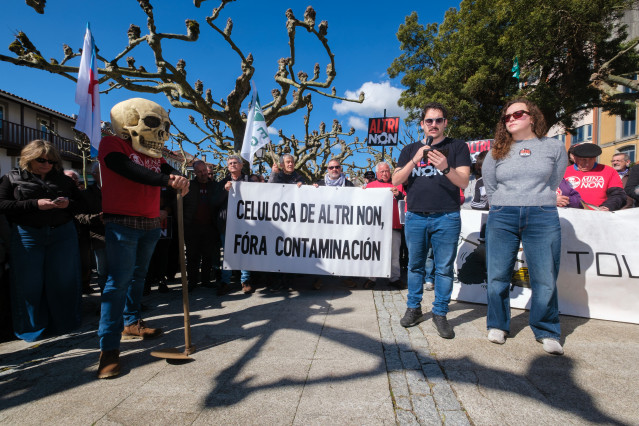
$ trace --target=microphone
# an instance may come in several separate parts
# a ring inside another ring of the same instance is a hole
[[[423,151],[423,162],[427,164],[429,163],[428,156],[428,152],[429,152],[431,148],[430,148],[433,141],[433,137],[431,136],[427,136],[425,143],[425,145],[429,148]]]

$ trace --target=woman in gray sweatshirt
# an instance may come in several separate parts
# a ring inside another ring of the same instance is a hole
[[[488,282],[488,309],[487,316],[488,340],[494,343],[503,344],[510,329],[510,310],[509,289],[520,242],[523,246],[532,290],[529,323],[537,340],[542,343],[546,352],[559,355],[564,354],[560,341],[560,329],[556,281],[560,262],[561,232],[556,203],[556,191],[563,176],[567,159],[563,143],[558,140],[545,137],[547,126],[540,110],[534,103],[522,98],[508,102],[503,109],[496,131],[494,144],[482,167],[482,173],[490,208],[486,229],[487,268]]]

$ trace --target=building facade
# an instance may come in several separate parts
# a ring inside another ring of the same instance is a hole
[[[63,160],[63,168],[68,169],[82,170],[82,159],[80,151],[74,139],[73,127],[76,123],[74,118],[7,92],[0,89],[0,173],[5,174],[13,168],[18,166],[21,149],[32,140],[41,139],[52,142],[59,151]]]

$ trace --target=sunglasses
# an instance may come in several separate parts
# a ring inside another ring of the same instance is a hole
[[[514,112],[510,114],[507,114],[502,117],[502,121],[504,124],[510,121],[511,117],[515,119],[516,120],[522,119],[524,115],[530,115],[529,111],[521,110]]]
[[[328,168],[327,166],[328,170],[339,169],[342,167],[340,166],[328,166]]]
[[[441,118],[431,119],[424,119],[423,121],[429,126],[433,125],[434,123],[438,124],[438,125],[443,123],[445,119],[446,118],[439,117]]]
[[[36,158],[35,161],[42,164],[47,163],[48,163],[51,165],[56,165],[57,163],[57,161],[49,160],[44,158],[38,157],[40,158]]]

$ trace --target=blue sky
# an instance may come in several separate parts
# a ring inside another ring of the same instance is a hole
[[[362,90],[366,92],[367,99],[364,104],[344,103],[313,94],[314,109],[311,115],[311,129],[316,129],[322,120],[329,126],[336,117],[345,129],[355,125],[360,140],[366,137],[365,127],[369,117],[382,116],[385,107],[389,116],[404,115],[395,102],[403,89],[398,79],[390,80],[385,72],[392,61],[401,53],[395,33],[410,12],[417,11],[422,24],[443,21],[445,10],[458,6],[459,1],[421,2],[403,0],[362,2],[323,0],[319,2],[238,0],[227,5],[216,22],[222,29],[230,16],[234,23],[232,38],[245,54],[253,53],[255,70],[254,79],[263,105],[271,100],[271,89],[278,87],[273,80],[279,58],[289,56],[285,11],[290,7],[297,18],[302,19],[307,5],[312,5],[317,12],[316,21],[328,20],[328,43],[335,55],[337,76],[334,82],[338,95],[354,96]],[[44,15],[39,15],[20,0],[3,2],[0,20],[0,50],[5,55],[14,56],[7,48],[18,31],[24,31],[46,59],[62,59],[62,43],[68,44],[76,51],[82,44],[86,23],[90,22],[94,37],[102,55],[110,59],[123,50],[127,43],[126,31],[132,22],[146,31],[146,16],[135,0],[87,1],[65,0],[48,0]],[[198,10],[190,0],[155,0],[153,4],[158,31],[185,34],[185,18],[196,19],[200,24],[201,33],[198,42],[165,41],[164,56],[174,63],[180,58],[186,59],[187,78],[192,82],[200,78],[205,88],[211,88],[215,99],[226,98],[240,72],[240,60],[223,39],[206,23],[205,18],[220,2],[208,0]],[[0,62],[0,88],[69,115],[77,113],[79,108],[74,102],[75,83],[60,76]],[[171,118],[194,139],[199,138],[198,131],[187,123],[188,112],[172,108],[163,95],[142,94],[119,90],[101,96],[102,119],[109,121],[109,111],[114,104],[131,97],[146,97],[171,110]],[[328,59],[321,45],[302,30],[297,29],[297,71],[304,70],[311,76],[314,63],[319,61],[322,78]],[[304,110],[275,121],[273,127],[302,138]],[[137,64],[149,70],[155,69],[147,46],[140,46],[132,52]],[[69,64],[76,66],[80,63],[78,58]],[[273,142],[277,144],[278,136],[272,135]]]

